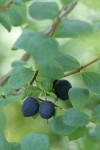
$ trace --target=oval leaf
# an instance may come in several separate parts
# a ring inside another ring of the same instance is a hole
[[[32,133],[28,135],[22,140],[21,145],[21,150],[30,150],[28,149],[33,150],[48,150],[49,149],[49,145],[48,136],[43,134],[32,134]]]
[[[76,127],[72,127],[65,124],[62,119],[62,116],[57,116],[59,117],[55,117],[52,121],[51,124],[51,128],[53,132],[59,135],[67,136],[73,133],[77,128]]]
[[[32,18],[40,20],[43,19],[55,19],[58,15],[59,11],[58,13],[58,7],[57,3],[53,2],[34,2],[29,8],[29,13]]]
[[[82,72],[83,80],[84,82],[87,87],[94,92],[98,94],[100,94],[100,74],[95,72],[84,72],[83,74]]]
[[[69,91],[69,97],[73,106],[76,108],[81,108],[88,103],[89,97],[89,93],[88,89],[82,88],[71,88]]]
[[[100,123],[100,104],[98,104],[92,111],[92,119],[96,121],[98,123]]]
[[[34,73],[31,69],[23,67],[18,67],[14,69],[13,70],[11,76],[9,80],[8,85],[12,88],[17,89],[22,87],[28,83],[32,78],[34,74]]]
[[[88,114],[86,114],[82,111],[78,109],[74,108],[72,108],[68,109],[68,110],[63,117],[63,120],[65,124],[73,127],[75,126],[76,127],[80,127],[84,126],[89,123],[89,117],[86,115]]]

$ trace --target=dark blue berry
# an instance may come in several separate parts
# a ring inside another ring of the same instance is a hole
[[[54,115],[55,111],[54,104],[50,101],[45,101],[41,102],[41,103],[39,107],[39,112],[41,117],[45,119],[49,119],[50,118]]]
[[[64,80],[59,80],[54,83],[56,84],[53,84],[54,92],[57,97],[63,100],[65,100],[69,99],[68,94],[69,89],[72,87],[70,83],[68,82],[70,81]]]
[[[34,115],[38,112],[39,106],[39,104],[37,100],[31,97],[29,97],[25,99],[22,105],[22,113],[24,117],[29,117]]]

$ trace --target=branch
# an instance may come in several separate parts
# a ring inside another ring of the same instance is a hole
[[[99,60],[100,60],[100,57],[98,57],[88,63],[75,70],[64,75],[64,77],[66,77],[79,72],[83,69],[91,65]]]
[[[47,34],[53,35],[54,32],[56,28],[59,24],[60,23],[62,18],[67,15],[74,9],[77,4],[79,0],[76,1],[70,4],[66,7],[63,8],[60,13],[59,16],[53,24],[48,28],[47,29],[44,33]]]
[[[7,9],[13,4],[13,1],[9,2],[7,5],[0,7],[0,11]]]
[[[78,0],[77,1],[68,5],[68,6],[61,10],[61,13],[60,13],[58,18],[57,19],[49,28],[44,31],[44,34],[53,35],[54,32],[56,28],[61,21],[61,18],[64,16],[69,14],[74,8],[78,2]],[[0,79],[0,84],[1,86],[6,83],[10,75],[11,71],[9,72],[5,75],[5,76]],[[30,56],[27,52],[22,58],[21,60],[25,61],[29,59]],[[10,6],[13,2],[12,0],[8,5],[1,7],[0,10],[3,10],[9,8]],[[32,84],[34,81],[34,76],[31,82],[30,80],[30,84]]]

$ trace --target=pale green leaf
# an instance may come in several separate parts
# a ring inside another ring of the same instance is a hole
[[[25,137],[24,138],[21,143],[21,150],[30,150],[28,149],[33,150],[48,150],[49,149],[49,145],[48,136],[43,134],[38,134],[32,133],[30,134]]]
[[[63,120],[66,125],[68,125],[74,127],[80,127],[84,126],[89,123],[89,119],[88,115],[83,112],[82,110],[74,108],[70,108],[70,110],[69,108],[65,114],[64,113]]]
[[[82,75],[83,76],[83,80],[85,84],[89,89],[98,94],[100,94],[100,74],[95,72],[83,72]]]
[[[83,35],[86,35],[87,33],[91,33],[92,29],[92,26],[87,22],[80,20],[71,20],[64,18],[60,24],[59,24],[54,33],[54,36],[58,38],[74,38],[79,37]]]
[[[58,44],[54,38],[53,40],[53,38],[43,34],[37,32],[32,30],[26,29],[26,31],[25,29],[21,35],[13,46],[13,49],[21,49],[19,48],[23,49],[29,53],[35,60],[38,64],[42,66],[44,64],[53,60],[57,54]]]
[[[67,136],[73,133],[77,128],[76,127],[72,127],[65,124],[62,119],[62,116],[57,116],[59,117],[55,117],[52,121],[50,127],[51,125],[51,130],[55,133],[59,135]]]
[[[34,73],[31,69],[23,67],[18,67],[14,69],[13,70],[11,76],[9,80],[8,85],[12,88],[17,89],[22,87],[26,85],[32,78],[34,74]]]
[[[74,70],[80,67],[80,65],[78,61],[76,59],[69,55],[59,52],[56,58],[57,61],[63,66],[64,70],[65,71],[69,71]]]
[[[81,108],[88,103],[89,99],[89,93],[88,89],[84,88],[71,88],[69,91],[69,98],[71,101],[72,105],[76,108]]]
[[[40,20],[43,19],[55,19],[58,15],[59,11],[58,13],[58,6],[56,2],[34,2],[34,4],[33,2],[29,8],[29,13],[32,18]]]

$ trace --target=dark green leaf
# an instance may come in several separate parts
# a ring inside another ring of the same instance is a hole
[[[68,109],[68,110],[63,117],[63,120],[65,124],[73,127],[75,126],[76,127],[80,127],[84,126],[89,123],[89,117],[86,115],[88,114],[86,114],[81,110],[75,108],[72,108]]]
[[[32,18],[41,20],[42,19],[55,19],[58,15],[58,7],[57,3],[53,2],[34,2],[29,8],[29,13]]]
[[[86,135],[86,130],[87,132],[86,127],[79,127],[77,130],[70,135],[68,137],[69,140],[72,141],[80,138]]]
[[[6,118],[5,113],[0,103],[0,132],[4,132],[5,131],[6,123]],[[0,148],[1,150],[1,146]],[[1,101],[1,100],[0,99],[0,101]],[[1,142],[1,141],[0,140],[0,142]],[[0,145],[1,145],[1,144],[0,143]]]
[[[11,24],[10,19],[6,11],[1,11],[0,14],[0,23],[9,31],[11,31]]]
[[[12,88],[17,89],[22,87],[26,85],[24,84],[27,84],[32,78],[34,74],[34,73],[31,69],[23,67],[18,67],[14,69],[13,70],[11,76],[9,80],[8,85]]]
[[[28,135],[22,140],[21,145],[21,150],[30,150],[28,149],[33,150],[48,150],[49,149],[49,145],[48,136],[43,134],[32,134],[32,133]]]
[[[62,119],[62,116],[57,116],[59,117],[55,117],[52,121],[51,124],[51,128],[53,132],[59,135],[62,135],[67,136],[73,133],[77,128],[76,127],[72,127],[65,124],[64,123]]]
[[[0,133],[0,150],[10,150],[10,147],[6,139],[2,133]]]
[[[20,143],[11,142],[9,143],[10,147],[10,150],[21,150],[21,148]]]
[[[83,76],[83,80],[85,84],[89,89],[98,94],[100,94],[100,74],[95,72],[83,72],[82,75]]]
[[[74,0],[61,0],[62,3],[66,5],[70,3],[74,2]]]
[[[88,103],[89,97],[89,93],[88,89],[82,88],[71,88],[69,91],[69,97],[73,106],[76,108],[81,108]]]
[[[96,105],[96,106],[92,111],[92,119],[96,121],[98,123],[100,123],[100,104]]]

